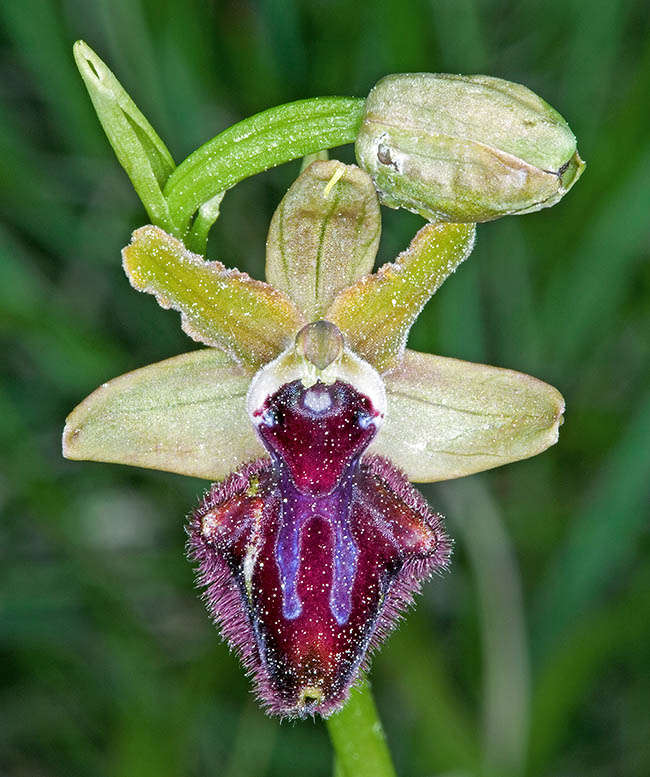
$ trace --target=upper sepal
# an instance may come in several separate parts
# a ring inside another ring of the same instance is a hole
[[[380,238],[381,220],[378,198],[370,176],[358,167],[332,160],[315,162],[308,167],[291,186],[276,210],[271,223],[267,241],[266,275],[268,282],[289,295],[309,322],[321,318],[338,292],[372,270]]]
[[[70,459],[111,462],[163,470],[220,481],[241,464],[263,454],[264,450],[257,438],[246,413],[245,400],[252,372],[234,363],[224,354],[214,349],[203,349],[178,356],[125,374],[102,385],[73,410],[67,419],[63,437],[63,455]]]
[[[385,377],[388,407],[385,422],[369,451],[388,457],[414,482],[431,482],[465,476],[538,454],[557,441],[565,405],[562,395],[553,387],[529,375],[505,369],[407,350],[399,366]]]
[[[182,242],[154,226],[146,226],[134,231],[132,242],[122,251],[125,272],[136,289],[154,294],[161,307],[177,309],[181,314],[183,330],[192,338],[207,345],[221,348],[242,363],[258,366],[271,360],[289,344],[303,323],[303,318],[291,301],[280,291],[237,270],[227,268],[219,262],[209,262],[186,249]]]

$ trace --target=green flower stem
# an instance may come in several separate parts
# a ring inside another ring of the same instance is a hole
[[[329,153],[327,149],[319,151],[303,157],[301,165],[300,173],[302,174],[313,162],[320,161],[329,161]]]
[[[396,777],[395,771],[375,705],[370,687],[367,680],[363,679],[360,685],[352,689],[348,703],[342,710],[328,719],[327,724],[330,737],[335,753],[336,761],[334,773],[338,777]]]
[[[365,103],[364,99],[337,97],[323,97],[297,101],[269,109],[230,127],[202,146],[183,161],[169,177],[164,189],[164,195],[179,237],[186,237],[193,216],[202,205],[246,178],[278,165],[331,147],[354,142],[361,123]]]

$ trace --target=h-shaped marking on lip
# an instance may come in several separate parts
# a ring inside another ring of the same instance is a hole
[[[316,497],[302,493],[285,481],[283,488],[282,514],[276,546],[276,558],[283,597],[282,606],[283,616],[289,620],[298,618],[302,612],[302,604],[298,591],[298,580],[301,568],[301,534],[307,523],[317,515],[327,521],[333,534],[332,573],[329,602],[330,609],[338,624],[342,626],[348,621],[352,606],[352,591],[355,579],[359,551],[350,530],[349,519],[352,483],[348,473],[341,481],[334,491],[326,496]]]

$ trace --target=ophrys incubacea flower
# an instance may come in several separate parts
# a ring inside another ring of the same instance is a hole
[[[100,387],[68,417],[63,450],[69,458],[108,461],[166,470],[216,480],[190,518],[188,546],[211,614],[252,675],[260,697],[270,711],[285,716],[328,715],[342,705],[356,676],[428,576],[446,566],[451,548],[440,520],[408,481],[429,482],[462,476],[534,455],[555,442],[564,404],[553,387],[521,373],[406,350],[407,333],[423,305],[473,249],[474,224],[432,223],[423,227],[396,261],[372,273],[380,234],[379,204],[372,180],[358,168],[333,161],[313,163],[290,188],[272,219],[267,245],[266,284],[190,252],[181,242],[154,225],[138,229],[123,253],[125,270],[135,288],[155,294],[160,304],[180,311],[185,332],[208,347],[126,374]]]

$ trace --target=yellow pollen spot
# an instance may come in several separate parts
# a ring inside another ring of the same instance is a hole
[[[302,707],[306,706],[315,702],[318,703],[322,702],[324,697],[322,690],[317,686],[306,686],[301,689],[299,702],[299,706]]]

